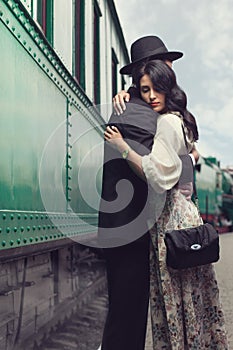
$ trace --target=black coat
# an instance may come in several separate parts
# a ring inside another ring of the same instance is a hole
[[[147,183],[136,175],[129,165],[127,161],[123,159],[119,152],[111,147],[107,142],[105,142],[104,151],[102,190],[99,215],[99,235],[100,245],[105,246],[115,246],[133,241],[147,232],[147,209],[146,205],[147,201],[148,188]],[[131,148],[141,155],[149,154],[153,145],[153,139],[156,131],[157,119],[158,114],[152,110],[150,106],[137,97],[132,97],[124,113],[119,116],[113,114],[109,121],[109,125],[116,125]]]

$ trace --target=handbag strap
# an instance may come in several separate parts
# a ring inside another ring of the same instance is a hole
[[[200,214],[200,211],[198,198],[196,186],[195,176],[194,165],[193,167],[193,194],[194,202]],[[185,146],[186,144],[187,153],[189,153],[188,149],[188,145],[185,132],[183,122],[182,123],[182,129],[184,138]]]

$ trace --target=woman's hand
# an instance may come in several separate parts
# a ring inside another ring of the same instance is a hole
[[[145,175],[142,169],[141,160],[141,156],[138,154],[132,149],[129,146],[125,141],[116,126],[108,126],[105,131],[104,134],[105,140],[107,141],[123,155],[122,153],[127,150],[127,160],[131,161],[129,163],[134,172],[141,178],[146,181]]]
[[[116,113],[118,115],[122,114],[123,112],[126,108],[125,102],[129,102],[130,96],[131,95],[124,90],[121,90],[118,94],[114,96],[113,101],[113,106]]]
[[[113,126],[107,126],[106,131],[105,129],[104,136],[105,140],[109,142],[113,147],[117,149],[121,152],[123,152],[128,145],[124,140],[120,132],[117,127]]]

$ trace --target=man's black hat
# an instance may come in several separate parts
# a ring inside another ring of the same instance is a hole
[[[168,50],[163,42],[159,37],[155,36],[147,36],[139,39],[134,42],[131,46],[131,61],[133,62],[121,68],[120,71],[121,74],[131,75],[133,69],[140,61],[144,61],[146,59],[152,60],[153,59],[157,59],[173,61],[178,59],[183,56],[183,52],[172,51],[168,51]]]

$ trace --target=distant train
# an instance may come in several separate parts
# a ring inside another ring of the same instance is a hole
[[[232,230],[233,216],[233,178],[231,169],[221,169],[219,161],[213,157],[200,157],[199,161],[195,168],[195,178],[197,190],[200,211],[202,217],[205,222],[209,222],[215,225],[220,233]]]

